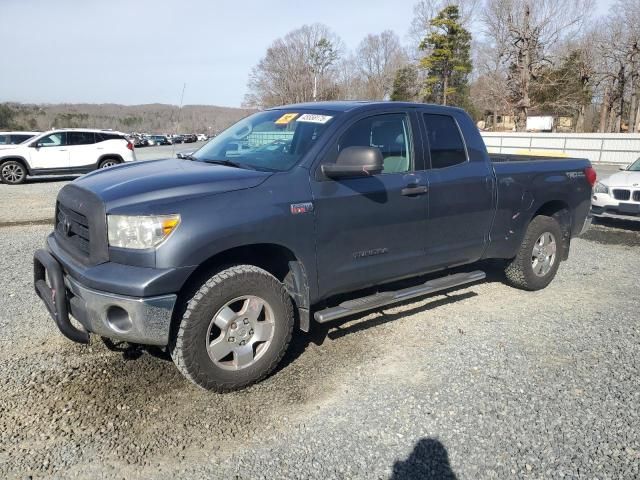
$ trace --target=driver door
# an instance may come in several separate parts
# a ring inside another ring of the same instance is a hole
[[[334,180],[324,178],[312,179],[312,186],[317,234],[317,266],[320,298],[415,274],[423,269],[428,210],[427,205],[426,173],[421,165],[416,163],[414,138],[419,138],[417,125],[408,111],[394,112],[363,117],[348,126],[328,156],[336,156],[342,149],[352,146],[378,147],[383,154],[384,170],[380,175]],[[329,163],[336,158],[326,158],[323,163]]]
[[[32,170],[46,170],[67,169],[70,167],[69,156],[66,139],[66,132],[55,132],[39,139],[31,143],[29,151],[30,155],[29,161]]]

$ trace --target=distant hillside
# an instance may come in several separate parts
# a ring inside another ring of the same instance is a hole
[[[175,105],[153,104],[126,106],[115,104],[45,104],[39,105],[8,103],[0,103],[0,130],[18,129],[39,130],[47,130],[53,128],[63,128],[80,127],[112,129],[127,132],[172,133],[216,133],[238,120],[254,112],[248,109],[201,105],[187,105],[181,109]]]

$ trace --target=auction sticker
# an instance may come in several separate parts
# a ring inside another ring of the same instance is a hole
[[[326,123],[334,117],[331,116],[315,114],[303,114],[299,119],[298,117],[298,122],[305,122],[322,124]]]
[[[294,119],[298,116],[298,113],[286,113],[276,120],[274,123],[278,125],[286,125],[288,124]]]

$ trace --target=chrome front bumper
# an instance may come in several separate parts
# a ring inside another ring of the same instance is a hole
[[[166,346],[169,341],[169,334],[172,315],[177,296],[175,294],[144,298],[127,297],[88,289],[69,277],[65,276],[65,285],[70,293],[69,297],[70,313],[88,332],[111,338],[140,344]]]

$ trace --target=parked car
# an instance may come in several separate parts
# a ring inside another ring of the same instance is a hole
[[[203,134],[197,134],[197,140],[200,141],[206,141],[208,139],[207,135]]]
[[[536,159],[501,156],[493,162],[472,119],[458,108],[398,102],[319,102],[277,108],[255,113],[226,130],[194,153],[190,162],[174,159],[117,167],[88,175],[61,189],[57,202],[57,222],[45,248],[34,253],[34,286],[64,336],[86,344],[92,334],[137,344],[165,347],[179,370],[191,381],[208,390],[227,391],[244,387],[267,376],[283,358],[296,324],[302,331],[361,312],[480,281],[486,277],[474,262],[483,259],[503,259],[507,282],[524,290],[542,290],[554,279],[561,261],[568,259],[570,240],[588,227],[591,192],[597,176],[587,159]],[[246,151],[230,160],[229,149],[258,135],[275,138],[286,133],[294,138],[286,152]],[[70,321],[70,315],[82,325],[81,329]]]
[[[621,168],[621,172],[614,174],[607,178],[597,183],[595,187],[592,202],[592,214],[597,217],[604,218],[614,218],[640,221],[640,158],[632,164]]]
[[[24,182],[28,176],[64,174],[78,174],[113,166],[117,164],[136,160],[134,148],[131,142],[121,133],[109,131],[82,129],[65,129],[49,131],[36,136],[27,141],[14,147],[0,150],[0,179],[3,183],[12,184],[19,184]]]
[[[182,135],[184,143],[193,143],[198,141],[197,136],[194,134],[184,134]]]
[[[172,141],[166,136],[162,135],[154,135],[150,137],[153,141],[155,145],[171,145]]]
[[[173,144],[180,144],[184,143],[184,137],[181,135],[174,135],[173,134],[172,139]]]
[[[39,134],[41,132],[11,131],[9,132],[0,132],[0,148],[3,148],[7,146],[16,145],[21,143]]]

